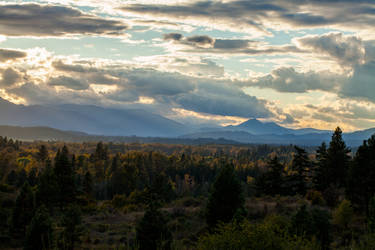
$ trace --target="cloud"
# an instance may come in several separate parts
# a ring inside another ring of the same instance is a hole
[[[5,88],[11,87],[22,79],[22,75],[17,71],[11,68],[6,68],[2,73],[2,77],[0,81],[0,87]]]
[[[266,106],[266,102],[258,99],[254,96],[250,96],[238,89],[227,85],[216,83],[201,83],[196,91],[191,93],[187,93],[176,96],[175,100],[183,109],[190,110],[197,112],[205,113],[224,116],[235,116],[249,118],[263,118],[273,116]]]
[[[334,117],[333,116],[322,113],[314,113],[312,116],[312,118],[323,121],[328,123],[332,123],[337,121],[338,120]]]
[[[108,19],[92,15],[86,14],[79,10],[68,6],[46,5],[32,3],[30,4],[10,4],[0,5],[0,33],[7,36],[35,36],[39,37],[43,36],[50,37],[56,37],[72,35],[90,35],[113,36],[120,36],[124,35],[124,31],[128,29],[128,26],[119,20]]]
[[[311,71],[309,72],[297,72],[294,68],[290,67],[282,67],[272,71],[270,74],[255,79],[244,85],[255,86],[261,88],[271,88],[276,90],[280,92],[287,92],[302,93],[306,92],[310,90],[314,90],[335,91],[340,84],[340,80],[345,78],[338,75],[327,72],[319,72],[319,73]]]
[[[365,49],[361,39],[355,36],[345,36],[341,33],[329,33],[329,34],[309,36],[304,37],[296,39],[298,46],[306,49],[310,49],[314,52],[320,54],[322,53],[330,56],[345,66],[348,66],[363,63],[365,59]]]
[[[285,114],[285,116],[284,120],[281,121],[282,124],[294,124],[299,122],[297,121],[289,114]]]
[[[213,77],[215,78],[224,76],[224,67],[209,59],[203,58],[198,56],[190,55],[173,55],[170,54],[166,55],[146,56],[134,58],[136,62],[140,64],[144,67],[147,67],[160,70],[160,71],[177,72],[184,75],[194,76],[201,77]]]
[[[195,44],[193,45],[205,47],[207,46],[211,47],[214,43],[214,39],[208,36],[202,35],[200,36],[195,36],[187,37],[186,41]]]
[[[54,77],[50,78],[48,82],[46,83],[50,86],[59,86],[74,90],[84,90],[88,89],[89,85],[86,80],[81,80],[75,79],[71,77],[63,76],[57,76],[59,77]]]
[[[105,60],[101,61],[93,60],[80,60],[72,61],[60,56],[56,58],[52,55],[43,66],[38,66],[40,70],[35,75],[27,70],[33,68],[31,64],[25,67],[28,78],[16,86],[6,91],[10,95],[24,99],[29,103],[38,104],[42,103],[47,104],[51,103],[76,102],[88,104],[99,104],[132,107],[141,107],[160,114],[172,114],[176,108],[210,115],[229,116],[235,116],[248,118],[271,117],[273,113],[267,108],[268,103],[253,96],[246,94],[236,85],[231,81],[220,78],[216,79],[203,76],[198,77],[192,75],[179,73],[178,71],[172,72],[150,67],[146,65],[132,63],[128,65],[120,61]],[[192,57],[180,58],[174,58],[175,67],[180,66],[180,70],[187,69],[193,65],[202,63],[207,66],[207,70],[219,67],[208,60],[203,59],[196,62],[191,61]],[[95,91],[99,84],[104,90],[106,85],[111,87],[109,91]],[[152,100],[152,102],[139,103],[141,99],[146,100]],[[53,65],[52,71],[49,65]]]
[[[209,36],[204,35],[184,37],[181,33],[169,33],[163,35],[164,41],[173,41],[171,42],[177,46],[173,48],[174,47],[169,44],[165,46],[169,49],[174,49],[181,52],[203,54],[220,54],[243,55],[272,54],[299,53],[305,52],[293,45],[270,45],[259,42],[246,39],[216,39]]]
[[[182,39],[183,37],[183,35],[179,33],[167,33],[169,34],[164,34],[163,36],[164,40],[171,40],[178,41]]]
[[[349,81],[344,82],[341,88],[340,95],[347,97],[365,99],[375,102],[375,80],[374,82],[375,76],[375,61],[371,61],[364,64],[354,66],[354,74],[347,80]]]
[[[14,60],[20,58],[26,57],[28,55],[25,52],[17,50],[7,49],[0,49],[0,62],[4,62],[10,60]]]
[[[56,70],[64,72],[70,72],[83,73],[89,71],[90,69],[79,64],[73,64],[75,65],[69,64],[67,64],[60,60],[58,60],[52,62],[52,65]]]
[[[160,20],[203,26],[220,30],[242,31],[254,35],[270,35],[269,30],[277,30],[327,27],[328,26],[338,28],[347,27],[358,31],[366,29],[370,31],[375,23],[374,13],[375,5],[374,1],[340,1],[340,5],[335,1],[305,0],[297,0],[293,1],[285,0],[272,0],[258,1],[252,0],[212,1],[204,0],[202,1],[191,1],[178,4],[143,4],[141,3],[125,5],[120,9],[129,15],[143,16]]]

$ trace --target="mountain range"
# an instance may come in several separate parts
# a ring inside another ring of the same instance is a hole
[[[140,109],[118,109],[106,108],[90,105],[78,105],[74,104],[56,105],[32,105],[28,106],[22,105],[17,105],[0,98],[0,125],[23,126],[31,127],[34,126],[45,126],[61,130],[76,131],[83,131],[90,134],[106,135],[111,136],[129,136],[133,135],[142,136],[171,137],[177,136],[186,133],[187,129],[184,125],[156,114],[151,113]]]
[[[95,140],[132,142],[136,139],[146,142],[166,141],[178,143],[182,141],[215,143],[219,142],[224,143],[282,144],[292,144],[314,146],[330,141],[332,131],[311,128],[295,129],[287,128],[273,122],[262,122],[256,119],[251,119],[241,124],[222,127],[202,128],[194,129],[160,115],[138,109],[117,109],[100,107],[92,105],[65,104],[61,105],[17,105],[0,98],[0,126],[0,135],[7,135],[18,139],[31,140],[46,140],[89,141]],[[344,140],[351,146],[358,146],[366,139],[375,133],[375,128],[343,134]],[[145,137],[154,137],[146,140]]]

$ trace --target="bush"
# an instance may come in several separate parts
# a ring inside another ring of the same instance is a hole
[[[316,190],[310,190],[306,195],[306,199],[310,201],[312,205],[317,205],[322,206],[326,205],[326,203],[323,197],[322,193]]]
[[[349,224],[350,224],[353,218],[353,214],[354,214],[352,206],[350,201],[347,200],[343,200],[338,207],[334,210],[333,215],[333,223],[344,229],[348,228]]]
[[[288,221],[283,217],[279,216],[271,216],[261,223],[257,224],[253,224],[246,220],[239,224],[236,223],[222,224],[218,227],[217,231],[211,234],[208,234],[200,238],[198,244],[198,249],[241,249],[256,250],[260,249],[265,250],[272,250],[277,249],[284,250],[297,249],[301,250],[306,249],[307,250],[320,249],[317,245],[301,237],[291,235],[288,233],[289,225]]]
[[[125,206],[127,203],[127,199],[125,195],[120,195],[118,194],[113,197],[112,202],[113,207],[117,208],[121,208]]]
[[[0,184],[0,192],[10,193],[14,191],[14,187],[10,186],[6,184]]]

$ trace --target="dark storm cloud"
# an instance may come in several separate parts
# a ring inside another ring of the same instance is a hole
[[[0,61],[2,62],[10,60],[12,60],[25,57],[28,55],[25,52],[16,50],[6,49],[0,49]]]
[[[102,18],[100,17],[86,14],[76,9],[65,6],[33,4],[16,4],[0,5],[0,34],[11,36],[54,36],[77,35],[102,35],[115,36],[122,35],[128,26],[120,21]]]

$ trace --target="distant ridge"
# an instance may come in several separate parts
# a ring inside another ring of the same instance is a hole
[[[311,128],[295,129],[286,128],[281,126],[276,123],[272,122],[262,122],[256,119],[250,119],[240,124],[235,126],[231,125],[225,127],[225,130],[240,131],[244,131],[255,135],[270,134],[275,134],[279,135],[286,134],[290,134],[299,135],[313,133],[326,133],[331,131],[324,130],[320,130]]]
[[[234,144],[238,143],[253,144],[290,144],[312,146],[316,146],[324,142],[329,142],[333,131],[309,128],[295,129],[286,128],[274,122],[262,122],[256,119],[250,119],[238,125],[222,127],[218,126],[196,128],[194,129],[164,117],[143,110],[102,108],[97,106],[68,104],[47,106],[39,105],[26,106],[22,105],[17,105],[0,98],[0,126],[0,135],[25,140],[43,140],[66,141],[97,141],[144,142],[187,143],[211,143]],[[344,133],[343,137],[348,145],[354,147],[359,145],[375,133],[374,128],[348,133]]]
[[[286,145],[290,144],[306,146],[317,146],[324,142],[328,143],[331,140],[332,132],[327,132],[300,134],[265,134],[259,135],[253,134],[243,131],[238,131],[218,130],[220,131],[201,132],[189,134],[180,137],[182,138],[189,139],[187,138],[193,139],[214,138],[212,139],[223,138],[229,140],[233,140],[241,143],[260,144],[273,144]],[[346,144],[352,147],[356,147],[362,144],[364,140],[366,140],[371,137],[371,135],[375,134],[375,128],[349,133],[343,133],[343,139],[345,140]]]
[[[184,125],[156,114],[142,110],[134,109],[118,109],[106,108],[90,105],[78,105],[72,104],[43,106],[45,105],[30,105],[32,106],[17,105],[0,98],[0,125],[22,126],[31,127],[44,126],[61,130],[82,131],[92,134],[127,136],[135,135],[140,136],[151,136],[174,137],[182,134],[188,131]]]
[[[0,136],[25,141],[51,141],[74,142],[97,142],[101,141],[105,142],[124,143],[154,143],[177,144],[195,145],[212,144],[240,144],[238,142],[221,138],[222,139],[213,139],[209,138],[203,139],[164,138],[160,137],[149,137],[127,136],[115,136],[95,135],[74,131],[64,131],[47,127],[30,127],[8,126],[0,126]]]

